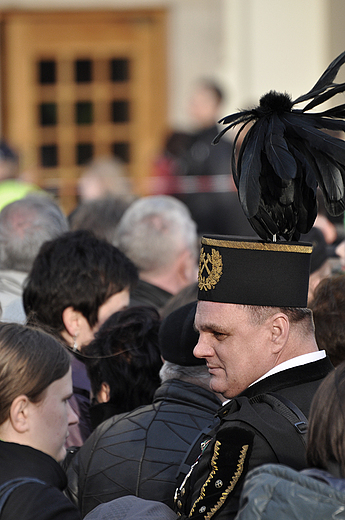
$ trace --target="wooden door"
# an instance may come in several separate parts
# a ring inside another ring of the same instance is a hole
[[[128,162],[130,174],[134,179],[139,194],[143,179],[148,175],[153,156],[161,147],[166,125],[165,10],[150,11],[90,12],[2,12],[2,113],[4,137],[20,151],[23,157],[23,168],[36,168],[41,186],[56,193],[66,211],[70,211],[76,203],[76,181],[86,163],[93,158],[114,153]]]

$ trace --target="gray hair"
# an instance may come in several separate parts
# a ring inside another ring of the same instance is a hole
[[[118,226],[114,245],[118,247],[128,256],[141,272],[148,272],[157,271],[169,267],[182,252],[187,249],[197,259],[197,236],[196,223],[192,220],[191,215],[186,205],[174,197],[163,195],[144,197],[132,203],[125,212]]]
[[[200,386],[205,387],[209,389],[210,376],[206,365],[188,366],[183,366],[175,364],[171,362],[165,361],[162,366],[159,373],[162,384],[167,380],[176,379],[194,384]]]
[[[49,196],[41,194],[37,195],[30,194],[26,197],[11,203],[4,207],[0,213],[0,269],[9,269],[19,271],[29,272],[41,246],[45,241],[54,239],[68,230],[68,225],[67,220],[59,207]]]

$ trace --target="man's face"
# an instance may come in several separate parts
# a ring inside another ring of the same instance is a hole
[[[270,337],[271,331],[268,320],[262,324],[256,324],[251,320],[250,311],[239,305],[200,301],[197,307],[195,322],[196,329],[200,332],[199,342],[194,349],[194,355],[199,358],[205,358],[211,378],[210,386],[213,391],[220,393],[227,398],[234,397],[243,391],[250,385],[274,366],[274,359],[269,350]]]

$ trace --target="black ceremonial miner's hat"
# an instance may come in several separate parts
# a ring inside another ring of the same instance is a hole
[[[235,236],[213,236],[207,235],[202,238],[199,268],[198,284],[199,290],[197,299],[206,301],[237,304],[282,307],[307,307],[307,302],[310,263],[312,244],[297,242],[269,242]]]

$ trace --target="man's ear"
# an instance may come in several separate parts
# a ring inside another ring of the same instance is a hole
[[[277,354],[282,350],[285,345],[287,341],[289,336],[290,324],[287,316],[283,313],[278,313],[271,317],[271,327],[270,331],[271,335],[271,341],[272,353]]]
[[[101,388],[99,392],[98,391],[97,399],[99,403],[105,403],[109,401],[110,399],[110,387],[108,383],[104,382],[103,382],[101,386]]]
[[[21,395],[14,399],[11,405],[10,412],[10,422],[14,430],[18,433],[24,433],[29,430],[29,423],[30,411],[29,409],[31,404],[27,396]]]

